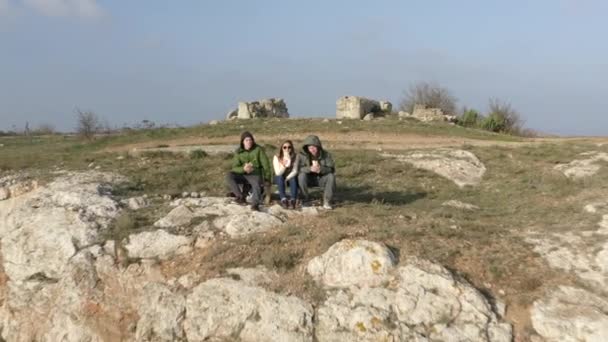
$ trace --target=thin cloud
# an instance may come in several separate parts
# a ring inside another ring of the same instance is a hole
[[[103,9],[97,4],[96,0],[21,0],[24,6],[40,14],[47,16],[72,17],[82,17],[89,18],[100,17],[104,15]],[[0,0],[0,9],[1,7],[1,1],[9,1],[7,0]]]

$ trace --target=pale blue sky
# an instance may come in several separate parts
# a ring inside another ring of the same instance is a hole
[[[608,46],[605,42],[608,31],[608,2],[598,0],[476,1],[267,1],[51,0],[0,0],[0,129],[21,128],[29,120],[31,128],[41,123],[51,123],[61,130],[74,129],[74,107],[95,111],[114,127],[146,120],[187,125],[221,118],[240,101],[279,96],[285,99],[293,117],[335,116],[335,100],[342,95],[357,95],[399,102],[403,90],[415,81],[433,81],[449,88],[459,99],[459,103],[485,111],[490,97],[496,97],[510,102],[520,112],[528,127],[550,133],[577,135],[608,135],[608,117],[604,100],[608,95]]]

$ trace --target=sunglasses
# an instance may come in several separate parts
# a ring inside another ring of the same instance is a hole
[[[288,145],[282,147],[284,150],[291,149],[293,148],[290,146],[286,146]]]

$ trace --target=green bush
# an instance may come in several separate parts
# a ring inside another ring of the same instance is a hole
[[[507,123],[504,116],[500,115],[500,113],[491,113],[490,115],[481,121],[481,128],[493,132],[506,132],[507,127]]]
[[[482,119],[483,119],[479,113],[475,110],[474,109],[470,109],[465,111],[459,119],[458,122],[461,126],[468,127],[475,127],[479,126]]]

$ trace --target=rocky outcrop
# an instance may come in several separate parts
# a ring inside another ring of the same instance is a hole
[[[357,240],[344,240],[333,245],[326,253],[311,260],[308,265],[308,273],[318,282],[329,288],[347,288],[354,285],[363,286],[377,286],[387,280],[388,274],[395,266],[396,262],[395,257],[392,252],[382,245],[374,242]]]
[[[309,213],[283,209],[278,205],[256,213],[225,198],[190,196],[172,201],[173,210],[157,221],[157,230],[133,233],[123,240],[104,241],[115,219],[128,209],[112,196],[112,184],[125,180],[117,175],[89,172],[62,174],[49,184],[0,202],[0,232],[2,268],[8,280],[0,295],[0,338],[12,341],[172,341],[176,340],[319,341],[390,339],[507,341],[511,339],[510,325],[501,322],[489,303],[477,290],[442,267],[427,261],[411,258],[398,265],[397,255],[384,245],[369,241],[343,240],[308,263],[307,270],[316,282],[327,291],[327,299],[316,310],[302,299],[270,291],[278,280],[279,275],[262,267],[226,269],[224,277],[207,279],[195,270],[166,279],[166,269],[172,266],[173,256],[192,251],[202,239],[212,244],[215,235],[238,236],[279,227],[287,220],[300,219]]]
[[[100,240],[100,235],[120,212],[120,206],[109,195],[109,184],[121,181],[121,176],[90,172],[63,174],[46,186],[7,200],[0,203],[0,235],[3,268],[8,278],[6,300],[0,308],[0,332],[5,340],[88,341],[100,341],[111,335],[103,334],[90,323],[92,313],[105,298],[105,292],[112,283],[120,283],[120,272],[116,270],[113,258],[106,255],[97,244]],[[114,303],[110,301],[104,305],[109,312],[114,304],[120,307],[117,312],[128,312],[124,302]],[[112,291],[113,299],[118,299],[127,287],[123,282],[118,291]],[[132,283],[133,277],[128,277],[127,283]],[[109,272],[112,277],[106,278]]]
[[[372,115],[367,117],[374,119],[374,117],[383,116],[390,114],[392,110],[392,104],[387,101],[378,101],[356,96],[343,96],[336,101],[336,119],[362,119],[369,114]]]
[[[600,214],[601,218],[597,225],[584,229],[580,229],[563,233],[529,232],[525,241],[533,245],[534,250],[546,260],[551,267],[572,273],[599,293],[604,292],[608,285],[608,201],[598,201],[582,206],[585,212],[595,215]]]
[[[606,289],[608,285],[608,228],[606,224],[608,213],[608,201],[598,201],[584,206],[583,211],[594,215],[601,214],[601,219],[596,226],[562,233],[528,232],[527,242],[533,245],[534,251],[544,258],[550,267],[567,272],[575,276],[586,285],[585,289],[562,286],[548,291],[544,297],[534,303],[531,313],[534,329],[547,341],[604,341],[608,335],[608,302],[606,298]]]
[[[512,337],[510,324],[500,323],[498,317],[488,302],[478,291],[465,281],[457,278],[444,268],[431,262],[410,257],[401,267],[387,267],[374,278],[362,278],[359,283],[345,271],[369,273],[370,259],[392,255],[389,249],[373,242],[348,240],[340,242],[319,258],[322,260],[334,260],[324,266],[322,274],[318,270],[319,259],[313,259],[308,266],[309,273],[324,287],[331,288],[337,283],[348,287],[330,291],[327,300],[318,308],[317,315],[316,337],[318,341],[355,341],[388,340],[404,341],[415,340],[469,341],[511,341]],[[337,275],[339,277],[323,277],[318,274]]]
[[[163,283],[151,283],[144,286],[138,305],[138,313],[140,318],[137,324],[136,337],[136,341],[168,341],[183,340],[185,336],[182,326],[186,311],[186,300],[184,296],[176,293]]]
[[[464,150],[444,149],[435,149],[437,150],[414,152],[403,155],[398,155],[386,153],[382,154],[382,156],[396,159],[403,162],[409,163],[419,168],[434,172],[452,181],[461,188],[468,185],[473,186],[480,183],[486,170],[485,166],[473,153]]]
[[[162,260],[167,259],[177,254],[183,254],[191,251],[194,241],[194,237],[189,237],[167,233],[166,231],[160,229],[155,231],[145,232],[130,235],[128,239],[123,242],[123,246],[127,252],[129,258],[158,258]]]
[[[273,98],[269,99],[264,99],[259,101],[247,102],[238,102],[238,109],[228,112],[226,119],[240,119],[263,118],[289,118],[288,110],[285,101],[279,98]]]
[[[266,231],[279,226],[289,219],[300,217],[315,213],[310,211],[302,211],[284,210],[280,206],[276,205],[262,211],[251,211],[248,207],[235,204],[233,200],[225,198],[207,197],[202,198],[188,198],[174,200],[170,206],[176,207],[163,218],[157,221],[154,225],[161,228],[179,227],[189,225],[195,218],[207,222],[207,226],[206,230],[212,229],[226,234],[232,237],[242,236],[253,233]]]
[[[590,152],[585,152],[580,155],[587,158],[573,160],[572,162],[565,164],[560,164],[555,166],[554,169],[561,172],[569,178],[575,179],[579,179],[592,176],[598,172],[603,162],[608,162],[608,153],[592,151]]]
[[[31,191],[38,187],[38,183],[36,180],[28,179],[28,177],[24,175],[11,175],[0,178],[0,201],[6,200],[11,197],[16,197]]]
[[[184,330],[189,341],[215,340],[266,341],[312,341],[313,326],[312,322],[313,312],[312,307],[298,298],[279,295],[232,279],[212,279],[196,287],[188,297],[186,303],[186,318],[184,322]]]
[[[534,303],[531,313],[532,324],[535,330],[548,342],[605,341],[608,336],[608,301],[585,290],[562,286],[550,292],[542,299]]]

